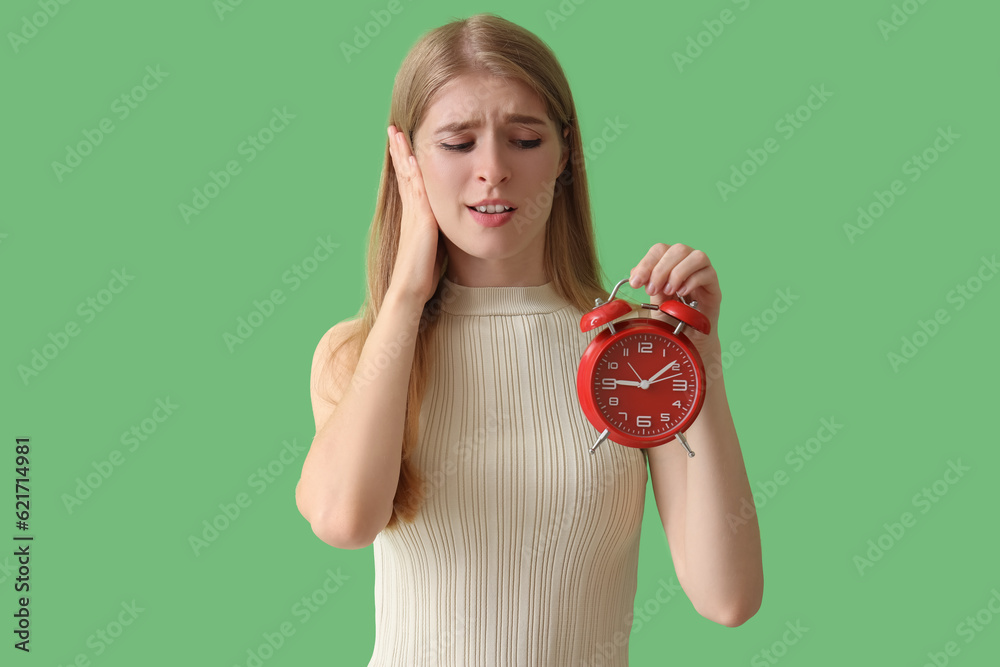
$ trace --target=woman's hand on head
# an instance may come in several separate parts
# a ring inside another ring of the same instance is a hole
[[[703,251],[694,249],[684,244],[674,244],[656,243],[630,272],[629,284],[635,288],[644,286],[652,304],[659,305],[679,294],[689,301],[697,300],[697,309],[709,319],[711,326],[710,334],[706,335],[689,328],[684,331],[698,347],[718,342],[718,323],[721,301],[721,291],[717,274],[708,257]],[[665,318],[662,313],[656,312],[654,317]]]
[[[402,206],[402,214],[399,244],[391,281],[390,289],[408,298],[418,299],[422,305],[433,296],[437,286],[446,254],[443,237],[429,202],[421,173],[405,134],[397,129],[393,124],[388,127],[389,149]]]

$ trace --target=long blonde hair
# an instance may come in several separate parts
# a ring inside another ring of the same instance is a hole
[[[453,78],[464,73],[479,73],[516,79],[528,84],[543,100],[563,142],[570,146],[566,168],[551,184],[552,206],[545,237],[544,269],[560,295],[583,311],[593,308],[595,298],[608,298],[595,248],[582,142],[573,98],[565,74],[550,48],[531,32],[496,15],[484,13],[443,25],[424,34],[405,57],[395,79],[388,122],[411,137],[436,91]],[[368,241],[366,297],[353,330],[332,352],[328,361],[332,363],[342,348],[350,350],[344,367],[356,369],[363,345],[373,327],[390,284],[399,242],[402,207],[387,138],[378,196]],[[442,301],[442,283],[439,276],[437,290],[424,306],[415,341],[413,365],[409,380],[403,434],[400,475],[387,528],[395,527],[400,519],[412,523],[424,498],[424,478],[410,459],[417,444],[420,410],[429,370],[431,342]],[[568,136],[562,139],[563,128],[569,128]]]

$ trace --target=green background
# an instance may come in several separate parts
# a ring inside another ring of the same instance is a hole
[[[336,550],[317,539],[295,507],[294,490],[314,429],[308,387],[311,357],[321,334],[361,305],[365,246],[381,169],[393,77],[409,48],[426,30],[479,11],[492,11],[533,31],[553,48],[568,75],[581,122],[602,264],[609,275],[624,278],[654,242],[684,243],[707,252],[717,270],[724,296],[719,333],[724,346],[740,341],[746,351],[725,367],[728,396],[758,506],[766,573],[764,606],[747,624],[731,630],[700,617],[683,595],[656,603],[657,590],[674,575],[650,486],[647,499],[635,606],[649,618],[630,638],[631,664],[771,664],[761,651],[774,651],[782,665],[923,664],[955,641],[951,665],[987,665],[1000,649],[1000,621],[986,605],[1000,585],[996,551],[996,333],[1000,283],[982,263],[1000,250],[996,206],[999,5],[985,2],[896,2],[907,22],[884,34],[892,2],[803,3],[787,0],[696,3],[410,2],[349,61],[341,51],[387,2],[335,5],[246,1],[222,13],[209,1],[150,4],[118,1],[60,4],[15,0],[0,8],[3,108],[0,252],[5,315],[2,352],[4,507],[14,506],[14,437],[31,437],[31,655],[13,650],[14,557],[0,558],[7,656],[36,664],[69,665],[82,653],[93,665],[239,665],[285,622],[295,631],[264,665],[367,664],[374,638],[372,549]],[[203,211],[186,222],[179,209],[233,159],[241,169]],[[725,199],[717,186],[770,137],[780,148]],[[245,342],[230,348],[224,338],[277,288],[284,299]],[[898,178],[906,188],[876,221],[851,240],[845,229]],[[189,541],[243,493],[251,502],[197,554]],[[104,120],[115,128],[68,174],[52,168]],[[251,161],[239,145],[270,123],[275,107],[295,116]],[[893,368],[889,359],[940,309],[948,319],[906,362]],[[147,66],[167,74],[124,119],[114,101],[143,83]],[[118,450],[120,465],[83,500],[68,508],[65,499]],[[789,457],[818,433],[823,418],[844,426],[803,465]],[[20,371],[73,321],[79,328],[34,376]],[[323,238],[337,248],[299,284],[284,278],[318,247]],[[109,644],[97,640],[133,601],[143,611]],[[904,165],[927,150],[937,160],[913,182]],[[809,118],[788,138],[775,124],[796,111]],[[857,562],[881,538],[888,551],[860,572]],[[700,35],[705,47],[682,67],[674,57]],[[817,110],[801,110],[815,85],[832,94]],[[784,314],[769,313],[779,289],[798,297]],[[133,451],[120,438],[145,421],[149,431]],[[897,540],[885,531],[906,511],[915,519]],[[159,399],[179,406],[162,423],[152,420]],[[134,276],[117,295],[106,291],[115,272]],[[950,461],[969,468],[953,485],[943,480]],[[809,628],[793,645],[785,643],[786,622]],[[599,143],[608,121],[625,125],[611,143]],[[939,128],[959,136],[935,157]],[[79,304],[112,295],[90,319]],[[962,633],[959,623],[980,613],[980,631]],[[706,28],[725,11],[733,12],[718,36]],[[980,289],[958,305],[957,286]],[[302,599],[323,600],[305,615]],[[10,511],[4,534],[18,535]],[[936,501],[913,501],[926,487]]]

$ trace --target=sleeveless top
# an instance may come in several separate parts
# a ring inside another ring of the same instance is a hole
[[[420,414],[419,437],[412,459],[425,479],[425,499],[414,521],[381,531],[374,542],[375,647],[368,667],[445,667],[627,665],[647,476],[646,452],[605,440],[593,455],[588,451],[600,433],[585,419],[576,394],[576,373],[582,353],[598,331],[580,332],[581,311],[558,295],[552,282],[539,286],[466,287],[443,278],[442,307],[433,337],[433,361]]]

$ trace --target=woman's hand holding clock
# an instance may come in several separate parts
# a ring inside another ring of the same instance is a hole
[[[721,301],[721,292],[717,274],[708,257],[704,252],[683,244],[655,243],[645,256],[631,271],[629,283],[634,288],[645,286],[651,303],[658,306],[679,293],[688,301],[697,300],[697,309],[708,318],[711,324],[710,334],[704,334],[688,327],[684,330],[704,358],[718,347],[718,323]],[[652,310],[652,316],[667,322],[674,322],[661,312]]]
[[[627,302],[614,299],[598,304],[581,319],[581,332],[608,325],[593,338],[582,356],[577,375],[577,393],[584,413],[600,434],[591,448],[591,453],[608,437],[622,445],[641,448],[656,447],[677,437],[690,456],[694,456],[683,433],[697,418],[706,395],[707,380],[703,359],[719,352],[717,325],[721,295],[715,270],[705,254],[682,244],[669,245],[657,243],[629,274],[632,287],[644,286],[654,307],[652,319],[642,316],[620,320],[616,329],[612,323],[630,310]],[[671,299],[675,288],[686,298],[682,302]],[[682,332],[677,330],[678,321],[687,325]],[[625,379],[630,369],[636,379]]]

